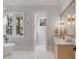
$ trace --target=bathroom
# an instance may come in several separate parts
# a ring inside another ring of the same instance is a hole
[[[75,0],[64,0],[58,1],[60,0],[55,0],[47,1],[49,0],[40,1],[22,0],[24,1],[20,0],[21,1],[17,0],[13,0],[9,1],[7,0],[3,0],[3,35],[4,39],[3,42],[4,40],[3,47],[3,58],[6,59],[36,59],[34,58],[39,59],[63,59],[63,56],[62,58],[60,53],[59,55],[57,52],[58,51],[57,49],[59,48],[61,52],[61,48],[58,47],[62,47],[64,50],[64,47],[62,46],[67,45],[66,47],[67,47],[71,50],[72,47],[75,50],[75,16],[76,18],[75,13]],[[41,25],[40,21],[36,21],[39,19],[37,18],[43,19],[45,20],[46,18],[45,24],[39,27],[44,31],[40,33],[39,28],[36,26],[40,24],[37,23],[40,23]],[[42,43],[46,43],[44,44],[45,46],[45,50],[41,48],[44,48],[44,46],[42,47],[38,47],[40,48],[36,49],[36,43],[40,42],[39,41]],[[38,17],[40,13],[41,16],[44,16],[44,18],[40,17]],[[39,39],[38,36],[39,32],[41,36],[39,36],[41,38]],[[73,57],[71,57],[68,56],[68,58],[65,58],[67,59],[69,58],[70,59]],[[42,38],[46,40],[40,40],[40,39],[43,39]],[[73,19],[72,21],[72,17],[73,15]],[[75,52],[74,51],[74,55],[75,56]],[[65,54],[65,55],[66,56],[68,53]],[[57,57],[60,56],[60,58]],[[74,57],[73,58],[74,59],[76,58]],[[64,51],[63,49],[62,51]],[[70,55],[72,56],[72,54]],[[64,57],[64,54],[63,55]]]

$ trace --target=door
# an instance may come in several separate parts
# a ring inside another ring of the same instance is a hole
[[[38,16],[37,17],[37,47],[41,49],[45,49],[46,51],[46,26],[47,24],[46,23],[47,19],[46,21],[46,16],[40,16],[42,15]]]

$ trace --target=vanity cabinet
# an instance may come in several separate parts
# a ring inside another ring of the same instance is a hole
[[[54,45],[54,49],[55,59],[75,59],[75,50],[74,52],[75,45]]]

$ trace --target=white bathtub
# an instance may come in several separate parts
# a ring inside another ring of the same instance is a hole
[[[6,56],[12,54],[15,44],[13,43],[4,43],[3,46],[3,56]]]

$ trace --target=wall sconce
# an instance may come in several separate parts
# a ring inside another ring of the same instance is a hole
[[[70,25],[74,25],[75,23],[75,15],[68,15],[68,24]]]

